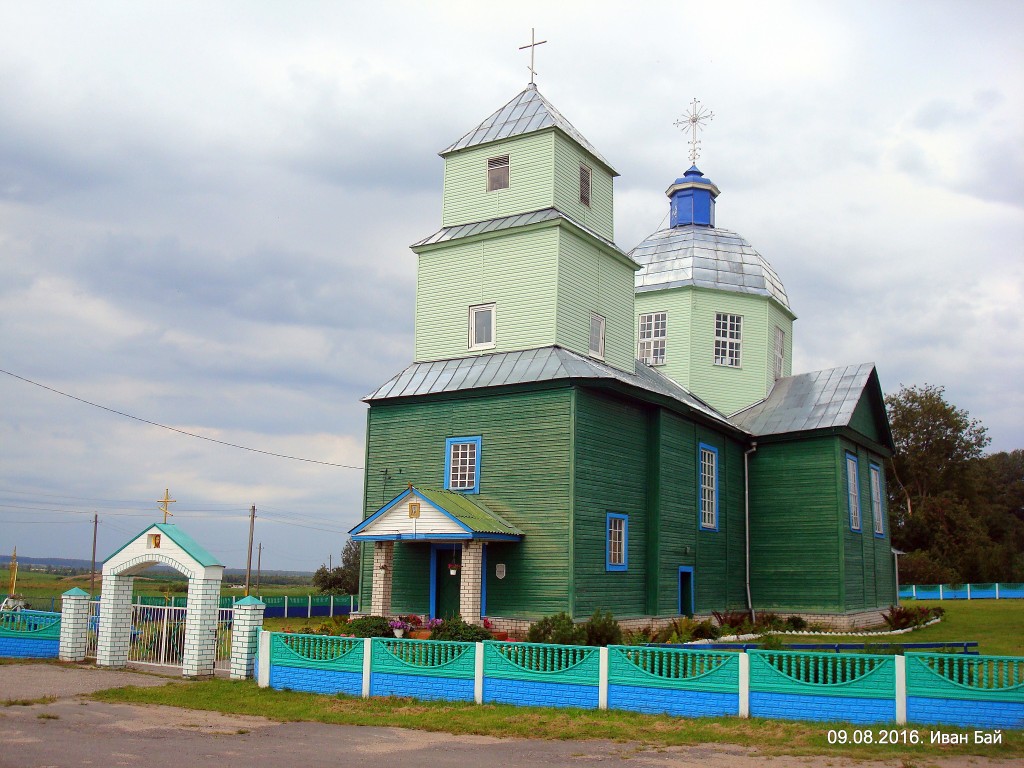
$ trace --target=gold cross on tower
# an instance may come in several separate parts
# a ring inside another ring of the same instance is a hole
[[[690,106],[690,111],[672,123],[683,131],[690,130],[691,138],[689,142],[691,146],[690,154],[691,164],[695,164],[700,155],[700,141],[697,137],[699,129],[703,129],[704,123],[712,120],[714,116],[712,112],[705,109],[695,97]]]
[[[535,41],[535,32],[534,28],[531,28],[531,42],[530,44],[519,47],[519,50],[530,49],[531,60],[528,68],[531,73],[530,85],[534,85],[534,79],[536,72],[534,68],[534,56],[536,47],[547,42],[546,40],[540,41]]]
[[[170,503],[175,503],[176,500],[169,498],[169,489],[165,489],[165,497],[158,501],[160,508],[164,515],[164,524],[166,524],[168,516],[173,516],[173,514],[169,512],[168,505]]]

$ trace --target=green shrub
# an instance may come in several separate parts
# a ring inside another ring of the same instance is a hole
[[[654,638],[656,634],[650,626],[644,628],[633,630],[626,630],[623,634],[621,644],[629,646],[643,645],[649,643],[654,642]]]
[[[358,637],[392,637],[394,634],[390,624],[390,620],[384,617],[376,616],[366,616],[349,621],[346,628],[348,633]]]
[[[942,614],[935,614],[934,610],[921,606],[910,607],[904,606],[890,606],[888,613],[880,614],[890,630],[897,630],[921,626],[937,616]]]
[[[760,644],[761,649],[775,651],[785,649],[785,645],[782,640],[778,635],[769,634],[764,636]]]
[[[584,626],[587,646],[604,646],[621,644],[623,634],[620,626],[610,611],[602,613],[598,608]]]
[[[785,629],[792,631],[805,631],[808,625],[805,619],[796,615],[786,617],[785,624]]]
[[[436,640],[466,642],[477,642],[493,639],[492,635],[488,630],[481,626],[472,625],[465,622],[459,614],[443,621],[441,625],[433,629],[430,636],[430,640]]]
[[[722,633],[720,628],[714,625],[711,620],[706,619],[694,625],[691,636],[693,640],[702,639],[716,639],[720,637]]]
[[[731,633],[723,632],[719,634],[732,634],[749,632],[752,628],[749,622],[749,613],[745,611],[734,611],[722,612],[712,611],[713,616],[723,630],[727,627],[735,631]]]
[[[528,642],[568,645],[585,645],[587,636],[584,626],[576,625],[567,613],[562,612],[552,616],[544,617],[530,627],[527,637]]]

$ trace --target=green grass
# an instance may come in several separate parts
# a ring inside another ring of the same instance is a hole
[[[900,635],[885,635],[874,638],[869,638],[845,635],[779,635],[783,642],[790,643],[834,642],[841,643],[876,643],[977,641],[980,654],[1010,656],[1024,656],[1024,600],[949,600],[945,601],[900,601],[910,605],[930,607],[942,606],[946,612],[942,620],[937,624]]]
[[[213,680],[193,683],[173,683],[157,688],[128,687],[98,692],[92,698],[105,701],[164,705],[234,714],[261,716],[284,722],[306,721],[345,725],[390,726],[429,731],[502,737],[576,740],[607,739],[656,747],[704,744],[733,744],[757,749],[763,755],[818,755],[862,758],[911,757],[932,758],[950,755],[980,755],[1003,758],[1024,758],[1024,731],[1003,731],[1001,745],[930,745],[930,731],[971,733],[953,728],[915,727],[923,743],[916,745],[853,744],[854,726],[755,719],[721,718],[690,719],[614,711],[520,707],[504,705],[425,701],[394,697],[363,699],[345,696],[330,696],[258,688],[253,682]],[[847,731],[847,745],[828,745],[829,729]],[[869,729],[877,736],[881,728]]]

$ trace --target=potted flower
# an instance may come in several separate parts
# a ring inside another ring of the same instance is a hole
[[[448,568],[451,576],[455,576],[458,572],[461,567],[460,563],[452,561],[448,564]]]
[[[408,623],[401,618],[396,618],[389,623],[390,627],[391,627],[396,638],[402,638],[405,632],[409,627]]]
[[[421,620],[420,617],[416,616],[417,620],[415,626],[412,626],[409,636],[412,639],[429,639],[432,631],[444,622],[440,619],[428,619],[425,621]]]

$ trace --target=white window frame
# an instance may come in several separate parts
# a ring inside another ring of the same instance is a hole
[[[874,534],[878,537],[884,537],[884,512],[882,502],[882,489],[881,466],[870,462],[869,467],[872,512],[874,527]]]
[[[587,207],[591,207],[592,193],[592,177],[593,173],[591,168],[584,163],[580,163],[580,179],[579,200],[581,204]]]
[[[496,341],[496,303],[487,303],[489,304],[474,305],[469,307],[469,311],[468,346],[470,350],[491,349],[495,347]],[[490,340],[478,342],[476,338],[476,321],[477,315],[486,311],[490,313],[491,320],[490,327]]]
[[[708,531],[718,531],[718,475],[717,468],[718,448],[700,442],[698,456],[699,500],[700,508],[700,529]]]
[[[774,351],[774,380],[777,381],[784,377],[785,343],[785,333],[782,328],[775,326]]]
[[[446,438],[445,472],[444,489],[448,490],[471,494],[479,492],[482,439],[481,436]]]
[[[606,322],[605,317],[594,312],[591,312],[590,327],[588,342],[588,347],[590,356],[603,360],[605,356],[605,342]],[[598,349],[594,349],[594,339],[595,323],[596,321],[599,334],[598,343]]]
[[[487,161],[487,182],[486,186],[487,192],[491,192],[510,188],[510,155],[491,157]]]
[[[722,312],[716,312],[715,322],[714,365],[737,368],[742,367],[742,315]]]
[[[628,515],[608,512],[606,516],[606,571],[628,571]]]
[[[652,366],[665,365],[667,338],[667,311],[640,314],[638,321],[638,346],[637,357],[646,364]]]
[[[846,464],[846,473],[849,519],[850,529],[854,532],[861,532],[861,516],[859,492],[859,465],[857,456],[848,452],[845,454]]]

